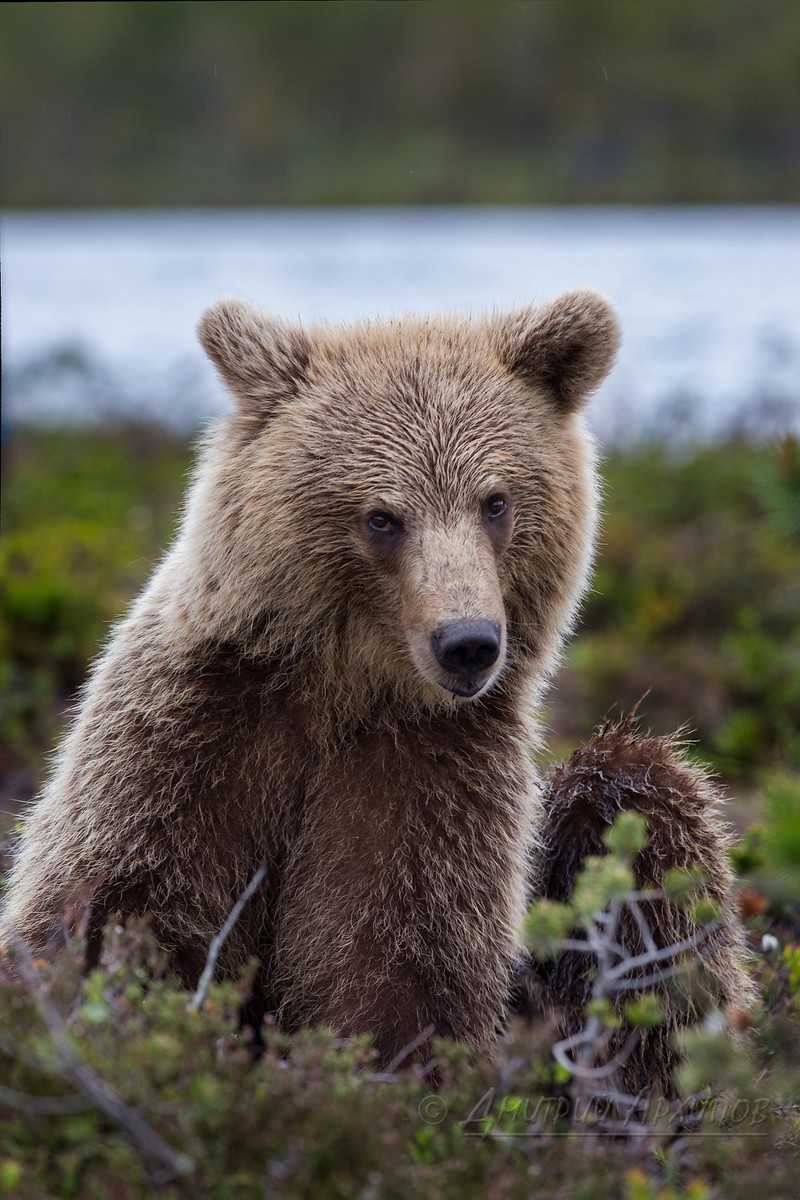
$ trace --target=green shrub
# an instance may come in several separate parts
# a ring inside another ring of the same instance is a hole
[[[787,1024],[786,999],[800,992],[800,958],[794,945],[761,960],[764,1001],[751,1045],[737,1048],[713,1027],[698,1027],[683,1037],[691,1056],[683,1081],[694,1096],[682,1106],[650,1109],[644,1137],[639,1120],[608,1138],[576,1108],[570,1072],[553,1061],[553,1032],[547,1023],[513,1023],[493,1062],[473,1061],[463,1048],[446,1041],[435,1042],[435,1076],[427,1063],[400,1067],[391,1077],[377,1069],[368,1038],[340,1039],[322,1028],[287,1036],[267,1022],[260,1051],[238,1024],[238,1009],[250,990],[251,970],[236,984],[211,984],[199,1008],[166,971],[145,924],[127,928],[108,932],[100,967],[82,979],[80,939],[50,963],[32,960],[18,947],[0,965],[0,1194],[23,1200],[57,1197],[103,1200],[284,1198],[306,1200],[423,1200],[518,1200],[542,1193],[559,1200],[604,1200],[611,1195],[679,1200],[710,1195],[749,1200],[766,1177],[778,1200],[796,1195],[797,1134],[792,1105],[800,1087],[800,1040]],[[620,883],[643,838],[642,819],[624,817],[607,839],[610,851],[603,873],[591,864],[582,885],[583,898],[601,906],[620,902]],[[550,913],[539,926],[529,922],[529,934],[550,944],[580,917],[578,898],[570,905],[533,908]],[[625,1005],[624,1019],[634,1028],[651,1029],[663,1019],[659,997],[648,990]],[[612,1029],[617,1018],[609,1002],[588,1003],[585,1018]],[[675,880],[687,902],[701,880]],[[16,963],[17,979],[8,978],[9,961]]]

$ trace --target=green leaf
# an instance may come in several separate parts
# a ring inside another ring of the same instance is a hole
[[[705,887],[706,879],[702,871],[697,867],[692,867],[688,869],[672,868],[665,873],[663,881],[663,889],[670,901],[680,907],[685,907],[693,897]]]
[[[525,920],[524,931],[525,942],[536,954],[543,958],[554,957],[559,953],[561,943],[576,923],[575,914],[570,906],[544,899],[535,903],[530,909]]]
[[[603,840],[605,844],[611,852],[629,862],[646,846],[648,840],[646,819],[643,815],[633,812],[621,812],[617,817],[612,827],[606,831]]]
[[[638,999],[627,1004],[625,1008],[625,1018],[631,1026],[639,1028],[652,1028],[661,1025],[664,1020],[664,1012],[660,997],[655,993],[650,992],[643,995]]]

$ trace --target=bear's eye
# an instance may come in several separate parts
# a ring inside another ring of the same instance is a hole
[[[377,511],[367,516],[367,525],[370,531],[378,533],[387,533],[400,531],[402,527],[401,523],[395,518],[388,513],[383,511]]]
[[[487,515],[490,519],[496,519],[502,516],[507,512],[508,504],[506,497],[501,494],[493,494],[486,502],[484,507]]]

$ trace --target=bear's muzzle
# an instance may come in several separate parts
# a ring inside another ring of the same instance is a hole
[[[498,659],[501,646],[500,628],[494,623],[485,619],[461,620],[449,621],[430,635],[431,646],[437,662],[454,679],[448,689],[456,695],[469,697],[477,693],[485,684],[485,673]]]

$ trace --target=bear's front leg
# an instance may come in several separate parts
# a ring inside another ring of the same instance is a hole
[[[497,731],[491,756],[481,753],[473,731],[444,721],[441,727],[375,733],[337,760],[326,764],[314,782],[305,823],[292,854],[277,923],[276,961],[281,1023],[288,1029],[314,1024],[328,1025],[342,1035],[372,1033],[382,1062],[389,1062],[432,1027],[433,1035],[453,1037],[480,1052],[488,1049],[496,1036],[525,908],[526,863],[536,792],[525,757],[502,729]]]
[[[136,612],[123,625],[88,683],[81,710],[61,749],[55,771],[26,822],[0,916],[0,946],[23,940],[35,954],[46,953],[68,935],[76,908],[91,904],[89,963],[97,956],[103,922],[147,915],[172,968],[188,986],[195,987],[211,940],[218,932],[262,857],[269,863],[265,885],[237,922],[220,953],[219,974],[235,976],[269,938],[270,904],[279,884],[283,828],[300,794],[302,715],[285,692],[272,684],[269,665],[212,647],[179,656],[155,619],[147,626]]]

